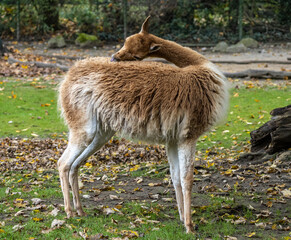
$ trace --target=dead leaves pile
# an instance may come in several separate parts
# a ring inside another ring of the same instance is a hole
[[[66,146],[67,142],[63,139],[47,139],[43,140],[31,139],[18,139],[6,138],[0,140],[0,172],[20,170],[35,170],[43,168],[48,169],[56,169],[56,160],[60,157]]]
[[[63,139],[28,139],[6,138],[4,139],[0,139],[0,172],[19,170],[36,170],[41,168],[46,169],[56,169],[56,162],[60,157],[67,145],[67,140]],[[99,165],[106,162],[117,163],[134,161],[133,165],[139,161],[157,161],[165,157],[165,151],[164,147],[156,145],[155,146],[145,145],[139,143],[137,144],[131,143],[125,140],[112,139],[99,151],[89,158],[86,166],[92,166]]]

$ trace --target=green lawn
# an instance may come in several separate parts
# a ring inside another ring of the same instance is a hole
[[[57,109],[57,83],[50,81],[46,82],[42,79],[26,81],[21,80],[15,81],[16,80],[11,78],[9,79],[0,79],[0,106],[1,106],[0,110],[1,118],[0,137],[14,136],[27,137],[40,137],[40,138],[53,136],[57,134],[62,134],[66,131],[66,127],[65,127]]]
[[[228,148],[239,143],[248,141],[250,137],[250,132],[260,127],[264,123],[270,120],[271,117],[269,113],[272,109],[285,106],[291,104],[291,86],[279,87],[274,87],[268,86],[257,88],[249,88],[249,85],[244,85],[238,89],[232,89],[230,102],[229,113],[225,124],[223,124],[217,127],[209,133],[201,138],[202,141],[197,146],[209,146],[210,142],[220,145],[225,148]]]

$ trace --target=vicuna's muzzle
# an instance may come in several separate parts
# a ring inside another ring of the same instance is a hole
[[[115,55],[117,54],[112,54],[111,57],[110,61],[113,62],[117,62],[121,60],[117,58],[116,57]]]
[[[130,61],[141,60],[143,59],[136,56],[135,56],[126,48],[124,47],[119,50],[119,51],[112,55],[111,60],[111,62],[126,61]]]

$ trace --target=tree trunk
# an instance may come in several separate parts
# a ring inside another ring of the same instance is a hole
[[[238,24],[239,36],[239,40],[243,39],[242,38],[243,32],[242,21],[243,23],[243,0],[239,0],[239,9],[238,14],[239,12],[238,19]]]

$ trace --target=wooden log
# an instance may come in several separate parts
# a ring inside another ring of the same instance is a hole
[[[67,60],[67,59],[70,60],[80,60],[85,58],[86,57],[76,56],[71,56],[61,55],[57,55],[41,54],[37,54],[37,56],[40,56],[50,58],[64,59]]]
[[[286,150],[291,147],[291,109],[289,109],[289,110],[279,117],[275,118],[274,120],[276,128],[275,130],[271,132],[271,138],[272,140],[269,146],[268,145],[267,153],[272,154],[281,150],[286,149]]]
[[[224,72],[224,74],[226,77],[235,78],[247,78],[245,77],[252,78],[261,78],[265,79],[269,78],[276,79],[280,79],[291,78],[291,72],[281,71],[266,70],[254,69],[249,69],[243,71],[234,73]]]
[[[57,64],[46,63],[35,61],[27,61],[25,62],[12,58],[13,57],[9,57],[8,60],[9,63],[19,63],[25,65],[34,65],[41,68],[58,68],[64,71],[68,71],[69,67],[63,65]]]
[[[213,47],[217,44],[205,43],[178,43],[181,45],[185,47],[191,47],[189,48],[200,47]]]
[[[243,64],[241,65],[246,64],[291,64],[291,61],[285,61],[269,60],[257,60],[241,61],[232,61],[216,60],[210,60],[214,63],[225,64]]]
[[[273,109],[270,113],[270,115],[274,116],[281,115],[282,115],[291,109],[291,105],[288,105],[288,106],[280,108]]]
[[[258,129],[255,130],[250,133],[251,139],[251,152],[255,152],[266,151],[268,147],[271,142],[271,133],[275,128],[273,122],[267,122]]]
[[[291,105],[282,108],[278,108],[271,111],[272,119],[263,125],[258,129],[251,132],[251,152],[257,152],[264,151],[269,154],[273,154],[275,153],[291,147]]]

